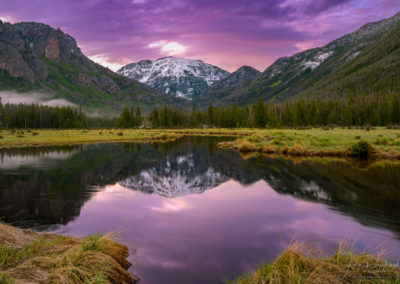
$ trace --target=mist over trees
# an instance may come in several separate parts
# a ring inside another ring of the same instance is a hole
[[[10,104],[8,103],[3,105],[0,98],[0,127],[8,129],[11,128],[81,128],[87,126],[87,119],[81,108],[74,108],[69,106],[53,107],[36,104]]]
[[[154,108],[147,116],[143,115],[140,107],[125,107],[118,118],[108,117],[88,117],[81,109],[68,106],[56,107],[45,106],[36,104],[2,104],[0,99],[0,128],[77,128],[90,127],[151,128],[188,127],[219,127],[223,128],[250,127],[262,128],[267,127],[299,127],[312,126],[316,127],[331,125],[345,126],[368,125],[377,126],[400,125],[400,94],[381,95],[357,96],[349,95],[344,99],[332,99],[328,100],[316,99],[300,99],[277,103],[265,102],[261,99],[251,105],[243,107],[234,106],[214,106],[210,103],[206,110],[172,108],[166,105],[160,108]]]

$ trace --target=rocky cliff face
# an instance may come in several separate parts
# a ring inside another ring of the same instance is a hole
[[[157,105],[178,103],[177,101],[135,81],[116,74],[110,70],[92,61],[82,53],[74,38],[58,29],[54,29],[47,25],[33,22],[28,22],[13,24],[0,22],[0,71],[0,89],[13,89],[21,91],[38,90],[57,97],[62,97],[72,102],[88,108],[104,108],[112,110],[120,110],[123,105],[135,105],[140,104],[145,110]]]
[[[119,74],[125,76],[143,83],[171,96],[189,99],[193,99],[205,93],[210,85],[228,76],[229,72],[215,66],[205,63],[200,60],[192,60],[183,58],[165,57],[154,60],[145,60],[126,65],[116,72]]]
[[[13,24],[0,22],[0,68],[8,72],[14,77],[21,77],[31,82],[46,79],[48,75],[48,68],[46,63],[40,59],[44,58],[58,62],[62,62],[72,64],[77,64],[83,67],[83,70],[93,72],[99,72],[94,64],[82,54],[74,39],[60,30],[56,30],[44,24],[32,23],[21,23]]]

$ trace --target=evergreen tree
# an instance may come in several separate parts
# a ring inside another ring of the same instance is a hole
[[[149,119],[151,123],[153,128],[158,127],[160,126],[160,122],[159,113],[157,108],[154,108],[150,114],[149,117]]]
[[[260,127],[265,127],[266,123],[266,116],[264,103],[262,99],[260,98],[256,104],[255,102],[254,109],[254,118],[255,126]]]
[[[134,120],[132,121],[134,121],[134,125],[136,126],[140,126],[142,124],[143,120],[143,118],[141,114],[141,110],[140,107],[136,107],[136,111]]]
[[[131,114],[128,108],[128,107],[125,106],[122,113],[121,114],[119,120],[118,126],[124,128],[132,127],[131,126]]]
[[[164,127],[169,127],[171,125],[170,118],[170,112],[168,107],[164,104],[164,105],[160,112],[160,125]]]
[[[211,105],[209,105],[207,113],[208,113],[208,123],[209,125],[213,125],[214,123],[214,109],[212,103],[209,104]]]

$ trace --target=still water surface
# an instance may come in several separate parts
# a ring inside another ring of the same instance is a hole
[[[342,238],[354,244],[356,250],[384,251],[393,260],[400,260],[400,165],[386,162],[361,169],[343,161],[324,161],[308,160],[301,162],[280,158],[276,159],[260,156],[244,159],[236,152],[219,149],[215,146],[222,138],[191,137],[164,144],[98,144],[64,147],[10,149],[0,151],[0,216],[4,222],[24,227],[76,236],[117,231],[121,242],[131,249],[129,260],[133,264],[129,271],[143,279],[140,283],[217,283],[250,271],[258,265],[271,261],[281,253],[293,239],[305,240],[331,253]]]

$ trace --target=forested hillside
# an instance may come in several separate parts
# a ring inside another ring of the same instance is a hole
[[[170,97],[131,79],[121,76],[102,66],[93,62],[83,54],[72,37],[58,29],[54,29],[47,25],[38,23],[28,22],[13,24],[0,22],[0,90],[14,90],[22,92],[38,91],[52,97],[62,98],[88,109],[113,111],[122,109],[124,105],[132,105],[139,106],[148,111],[150,106],[161,105],[165,103],[179,105],[180,101]]]
[[[365,25],[356,31],[331,42],[325,46],[298,53],[290,57],[280,58],[252,81],[245,85],[240,85],[224,96],[213,102],[217,105],[235,104],[244,105],[254,102],[260,98],[273,101],[284,101],[285,99],[315,97],[324,98],[338,98],[345,99],[347,95],[364,96],[378,93],[387,94],[400,92],[400,12],[391,18]]]

